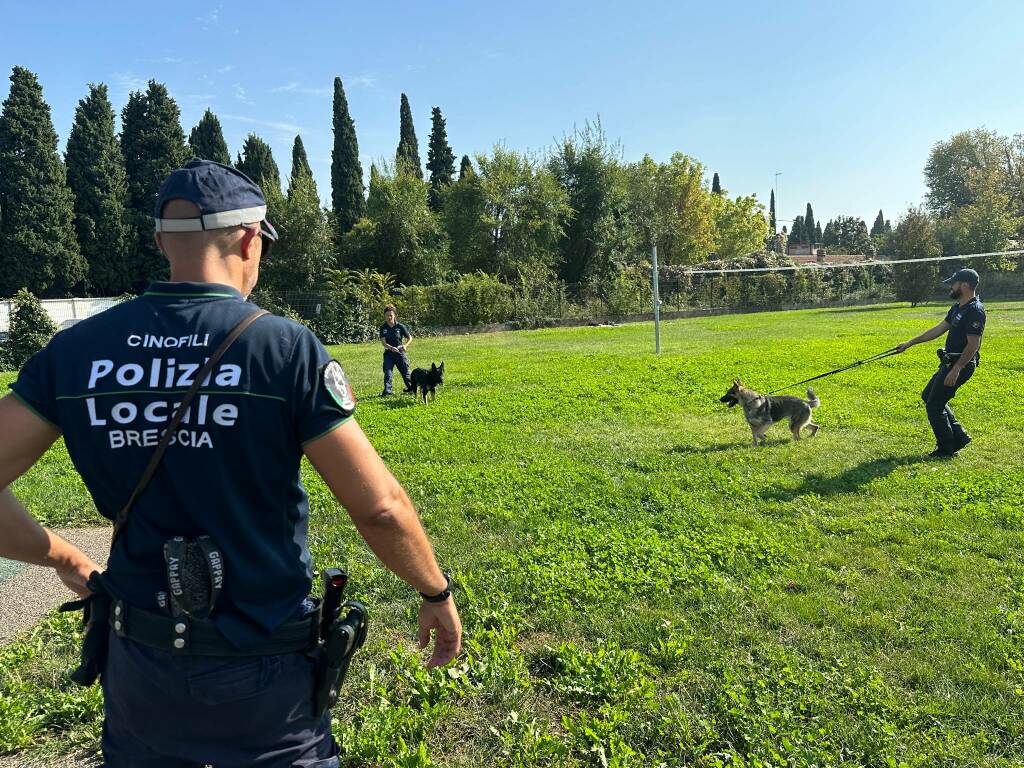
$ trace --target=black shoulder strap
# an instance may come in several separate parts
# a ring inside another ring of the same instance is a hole
[[[132,508],[153,477],[177,429],[180,425],[187,411],[206,378],[220,361],[228,350],[249,326],[259,318],[270,313],[264,310],[259,310],[240,321],[228,334],[221,344],[198,372],[190,388],[184,396],[167,427],[150,460],[127,502],[118,514],[114,522],[111,544],[111,548],[125,525]]]

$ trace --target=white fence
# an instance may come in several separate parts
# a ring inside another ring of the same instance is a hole
[[[77,322],[107,309],[117,304],[117,298],[69,298],[67,299],[48,299],[41,302],[44,309],[60,330],[64,329]],[[13,300],[0,300],[0,333],[5,334],[9,332],[10,318],[13,308]]]

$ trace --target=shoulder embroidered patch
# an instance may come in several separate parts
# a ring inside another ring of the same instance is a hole
[[[347,416],[355,412],[356,401],[350,385],[341,365],[335,360],[331,360],[321,368],[321,378],[325,388],[339,407]]]

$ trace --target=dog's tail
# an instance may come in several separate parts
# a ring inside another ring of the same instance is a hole
[[[818,407],[821,405],[821,401],[815,393],[813,388],[807,388],[807,395],[808,399],[807,401],[808,405],[813,409]]]

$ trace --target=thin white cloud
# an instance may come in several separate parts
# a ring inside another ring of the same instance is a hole
[[[352,76],[347,78],[343,78],[343,82],[346,86],[353,87],[360,87],[371,88],[376,85],[376,78],[371,75],[360,75],[356,76]]]
[[[252,100],[248,98],[246,89],[237,83],[234,87],[235,91],[234,95],[236,100],[244,104],[251,105],[255,104]]]
[[[297,93],[307,95],[312,95],[321,96],[330,95],[332,89],[327,87],[320,88],[304,86],[297,82],[293,81],[285,85],[276,87],[271,89],[271,93]]]
[[[291,135],[302,133],[304,132],[302,126],[294,123],[279,121],[267,121],[240,115],[226,114],[221,114],[220,117],[226,120],[264,127]]]
[[[272,88],[271,93],[294,93],[315,96],[327,96],[332,94],[334,88],[329,86],[317,87],[305,85],[297,81],[292,82]],[[373,88],[376,84],[376,79],[373,75],[364,74],[342,77],[342,81],[347,88]]]
[[[232,71],[234,69],[234,65],[229,64],[216,70],[218,74],[225,74]]]
[[[111,80],[111,90],[113,95],[123,100],[127,99],[131,92],[136,91],[145,91],[149,81],[133,72],[129,71],[127,72],[117,72],[112,75]]]
[[[180,64],[184,62],[184,59],[176,57],[166,56],[158,58],[151,60],[157,63],[166,64]]]
[[[223,5],[218,5],[208,12],[195,18],[199,22],[204,30],[208,30],[219,26],[221,20],[220,15]]]

